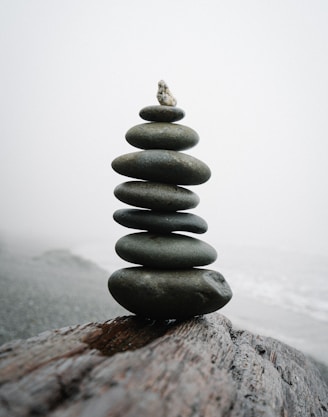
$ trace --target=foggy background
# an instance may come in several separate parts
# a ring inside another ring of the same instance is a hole
[[[106,291],[108,276],[117,268],[130,265],[115,255],[114,244],[118,238],[133,231],[116,224],[112,218],[114,210],[127,206],[115,199],[113,191],[117,184],[129,180],[111,170],[111,161],[118,156],[136,150],[123,138],[129,128],[144,121],[137,116],[142,107],[156,104],[157,82],[164,78],[186,115],[181,122],[200,134],[200,144],[186,152],[204,161],[213,171],[208,183],[189,188],[200,196],[200,204],[193,211],[209,223],[209,231],[200,238],[218,250],[218,260],[209,267],[224,274],[234,294],[231,302],[220,311],[237,327],[277,338],[328,364],[328,255],[328,208],[327,125],[328,103],[328,3],[324,1],[168,0],[164,3],[147,0],[40,1],[0,0],[0,307],[0,343],[19,337],[25,338],[44,330],[91,321],[104,321],[126,313]]]
[[[220,245],[231,244],[281,248],[295,251],[325,254],[328,241],[327,95],[328,91],[328,3],[324,1],[227,1],[168,0],[164,3],[144,0],[134,1],[38,1],[2,0],[0,4],[0,41],[1,55],[0,76],[1,112],[0,193],[1,199],[0,234],[26,236],[46,239],[57,244],[73,244],[108,238],[113,242],[126,231],[111,219],[114,210],[123,206],[112,195],[113,187],[127,179],[111,171],[110,163],[117,156],[134,150],[124,139],[125,132],[135,124],[143,123],[137,114],[142,107],[156,103],[157,82],[164,78],[186,114],[182,122],[199,132],[200,143],[187,152],[208,163],[213,173],[209,183],[191,188],[201,197],[201,203],[194,211],[209,222],[209,232],[203,237],[220,251]]]

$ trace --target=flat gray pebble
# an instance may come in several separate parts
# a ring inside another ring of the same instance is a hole
[[[119,239],[115,245],[115,249],[118,255],[123,259],[129,262],[153,268],[164,269],[181,269],[207,265],[215,261],[217,257],[216,250],[210,245],[201,240],[191,237],[174,233],[168,234],[155,234],[147,232],[140,232],[127,235]]]
[[[115,211],[113,216],[115,221],[124,226],[130,228],[145,230],[156,233],[169,233],[175,231],[186,231],[200,234],[206,232],[208,227],[206,221],[199,216],[189,213],[165,212],[160,212],[149,210],[127,209],[120,209]]]
[[[114,190],[114,195],[121,201],[127,204],[139,207],[147,208],[155,210],[168,211],[173,211],[184,210],[196,207],[199,203],[200,200],[197,194],[187,189],[175,185],[151,182],[137,181],[130,181],[118,185]]]
[[[146,150],[122,155],[113,160],[112,167],[117,173],[130,177],[157,182],[184,185],[196,185],[204,183],[210,178],[211,174],[210,168],[203,162],[192,156],[184,153],[168,150]]]
[[[158,123],[148,123],[140,124],[129,129],[125,136],[128,143],[138,148],[145,149],[163,149],[180,151],[191,148],[197,144],[199,140],[199,136],[196,131],[186,126],[178,124],[160,122]]]
[[[119,269],[111,275],[108,282],[108,288],[115,300],[125,308],[135,314],[149,318],[158,319],[174,319],[185,318],[210,313],[223,307],[232,298],[232,292],[228,284],[220,273],[212,270],[204,269],[187,269],[175,271],[167,271],[138,267]]]
[[[139,114],[141,118],[147,121],[162,122],[173,122],[181,120],[185,115],[184,111],[180,108],[176,107],[161,105],[155,105],[151,106],[148,106],[140,110]]]

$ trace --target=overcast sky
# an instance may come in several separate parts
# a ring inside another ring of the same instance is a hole
[[[194,128],[200,135],[200,144],[187,152],[206,162],[213,172],[209,183],[192,188],[201,198],[201,204],[192,211],[208,220],[210,231],[202,238],[217,247],[221,244],[256,245],[325,253],[328,243],[328,122],[328,1],[247,0],[168,0],[162,3],[151,0],[66,0],[40,1],[1,0],[0,5],[0,136],[0,232],[44,237],[77,242],[110,237],[114,240],[128,231],[112,221],[113,211],[124,206],[112,196],[114,187],[127,179],[111,171],[110,163],[118,155],[136,150],[124,140],[125,131],[142,121],[138,115],[140,108],[156,103],[157,82],[164,78],[187,116],[180,122]]]

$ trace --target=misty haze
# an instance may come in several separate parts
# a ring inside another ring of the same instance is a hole
[[[236,2],[222,1],[167,1],[164,6],[147,0],[121,2],[113,1],[45,2],[1,1],[0,10],[1,85],[0,218],[0,342],[33,335],[43,330],[90,321],[102,321],[128,313],[112,299],[107,289],[108,276],[116,269],[128,265],[115,254],[114,243],[129,231],[112,220],[113,211],[125,207],[113,195],[114,188],[127,179],[111,170],[111,160],[134,150],[125,139],[125,133],[133,126],[143,122],[138,115],[140,108],[156,103],[157,82],[164,78],[187,115],[181,123],[197,131],[200,137],[198,145],[186,152],[205,162],[211,168],[212,176],[204,185],[188,187],[200,196],[200,205],[191,211],[207,220],[209,228],[203,239],[218,251],[218,259],[211,267],[225,276],[233,291],[232,301],[220,311],[237,326],[278,338],[328,364],[328,256],[328,170],[327,166],[328,144],[328,28],[328,4],[321,1]]]

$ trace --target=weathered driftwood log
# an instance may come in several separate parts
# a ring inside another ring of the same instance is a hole
[[[34,338],[7,343],[0,348],[1,361],[0,416],[104,417],[109,416],[150,417],[189,416],[265,416],[294,417],[328,416],[328,399],[327,388],[315,366],[300,352],[274,339],[232,329],[231,324],[223,315],[214,314],[182,322],[152,322],[131,317],[119,318],[102,324],[94,323],[44,333]]]

